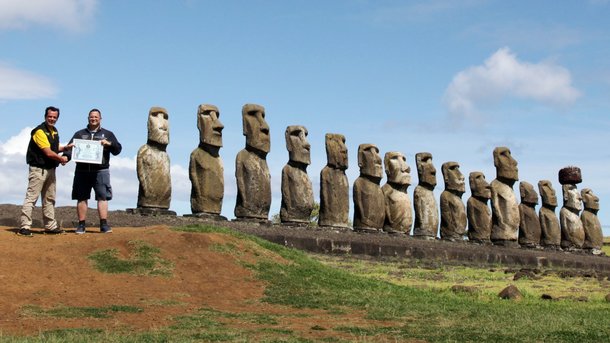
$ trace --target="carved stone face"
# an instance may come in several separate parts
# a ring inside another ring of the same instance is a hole
[[[198,106],[197,119],[197,127],[199,130],[200,136],[199,138],[201,143],[207,144],[216,147],[222,147],[222,131],[224,126],[219,119],[220,114],[216,106],[207,104],[202,104]]]
[[[581,195],[583,200],[584,206],[586,209],[595,210],[599,210],[599,198],[595,195],[594,194],[592,190],[588,188],[586,188],[581,191]]]
[[[246,137],[246,145],[266,153],[270,152],[270,144],[269,127],[265,119],[265,112],[264,107],[254,104],[245,104],[242,109],[243,133]]]
[[[563,206],[567,208],[579,211],[582,210],[582,198],[580,193],[575,185],[570,184],[562,185],[563,197],[564,202]]]
[[[371,144],[360,144],[358,151],[358,163],[360,170],[360,175],[366,175],[378,178],[381,178],[383,173],[382,168],[381,158],[379,155],[379,149],[375,145]]]
[[[287,149],[289,153],[289,160],[307,165],[311,164],[310,157],[310,145],[307,139],[308,131],[304,126],[293,125],[295,126],[289,126],[286,128],[285,135]]]
[[[169,145],[169,128],[168,113],[166,109],[159,107],[152,107],[149,111],[147,129],[148,127],[148,140],[158,143],[162,145]]]
[[[534,189],[533,185],[527,182],[523,181],[519,185],[521,201],[523,203],[530,204],[534,204],[532,205],[538,204],[538,196]]]
[[[348,152],[347,148],[345,144],[345,137],[340,134],[329,134],[331,133],[325,135],[325,142],[327,157],[327,165],[333,168],[344,170],[348,169]]]
[[[472,195],[473,196],[482,198],[487,199],[491,199],[491,189],[489,184],[486,180],[484,174],[481,172],[471,172],[469,175],[469,183]]]
[[[498,178],[502,178],[508,180],[515,181],[519,180],[518,175],[517,161],[512,157],[510,149],[503,147],[498,147],[493,150],[494,164],[496,168]]]
[[[416,153],[416,165],[418,174],[419,184],[428,185],[432,187],[435,187],[437,183],[436,178],[436,170],[433,164],[432,157],[433,156],[429,153],[426,152]]]
[[[547,180],[542,180],[538,182],[539,193],[542,199],[542,204],[552,207],[557,207],[558,203],[556,193],[552,185],[551,181]]]
[[[459,164],[456,162],[446,162],[442,164],[442,172],[446,190],[450,190],[462,193],[466,192],[465,191],[465,178],[461,172],[459,168]]]
[[[407,185],[407,186],[411,184],[410,167],[407,165],[406,158],[402,153],[398,152],[387,152],[384,157],[384,161],[385,169],[388,181],[389,182],[401,185]]]

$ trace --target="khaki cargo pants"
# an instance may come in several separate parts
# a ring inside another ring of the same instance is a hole
[[[21,214],[21,228],[31,229],[32,223],[32,212],[40,194],[42,202],[43,224],[45,229],[53,230],[59,227],[55,218],[56,179],[55,168],[49,169],[45,169],[29,165],[28,186]]]

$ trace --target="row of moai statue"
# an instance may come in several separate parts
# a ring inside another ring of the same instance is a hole
[[[470,242],[522,247],[573,250],[585,249],[594,253],[601,253],[603,237],[598,216],[599,200],[589,188],[578,192],[576,185],[581,181],[580,169],[573,167],[564,168],[559,173],[564,202],[558,219],[555,213],[557,198],[550,180],[537,182],[543,205],[537,214],[538,195],[531,184],[520,181],[521,204],[517,203],[513,187],[518,178],[517,163],[507,147],[498,147],[492,152],[497,175],[490,185],[481,172],[472,172],[469,176],[471,195],[465,207],[461,197],[465,192],[465,179],[457,162],[446,162],[441,166],[445,188],[440,197],[440,209],[433,192],[437,182],[431,153],[416,153],[415,159],[419,181],[414,191],[412,204],[407,190],[411,183],[410,168],[401,152],[387,152],[382,163],[378,148],[372,144],[361,144],[358,149],[358,163],[360,174],[353,184],[354,209],[353,226],[354,231],[400,233],[426,239],[436,239],[439,233],[442,240],[462,241],[467,237]],[[248,103],[242,107],[243,134],[246,138],[245,148],[237,154],[235,169],[237,197],[234,213],[237,221],[268,222],[271,199],[271,179],[266,157],[270,150],[270,134],[263,106]],[[224,127],[219,118],[220,112],[215,105],[201,104],[197,112],[197,127],[199,131],[199,146],[190,154],[189,175],[191,183],[191,215],[226,221],[220,214],[224,195],[223,163],[218,151],[222,146],[222,131]],[[137,171],[139,186],[137,207],[130,212],[145,214],[176,214],[168,209],[171,201],[170,163],[166,148],[169,143],[169,121],[167,109],[154,107],[148,113],[148,142],[139,149],[137,157]],[[310,145],[307,140],[308,131],[304,126],[295,125],[286,127],[285,136],[289,159],[282,171],[280,221],[288,225],[309,225],[314,203],[312,183],[307,173],[310,162]],[[348,158],[345,137],[340,134],[326,134],[327,165],[320,172],[320,206],[318,227],[351,230],[349,219],[349,185],[347,176]],[[381,187],[384,165],[388,181]]]

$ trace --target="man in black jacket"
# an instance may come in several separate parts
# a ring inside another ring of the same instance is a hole
[[[59,164],[65,165],[69,159],[65,156],[59,155],[59,153],[70,149],[72,145],[61,146],[59,143],[59,137],[58,132],[55,126],[60,114],[60,109],[50,106],[45,109],[45,121],[32,130],[26,156],[26,160],[29,167],[28,182],[28,186],[21,214],[21,223],[20,228],[17,234],[25,236],[31,237],[32,210],[40,195],[42,200],[43,222],[46,232],[51,233],[61,233],[62,231],[55,218],[56,175],[55,170]]]
[[[101,112],[97,109],[92,109],[89,113],[87,127],[75,133],[70,142],[71,144],[74,139],[79,139],[95,141],[103,146],[103,154],[101,164],[77,162],[76,164],[72,190],[72,199],[77,201],[77,213],[79,222],[76,231],[77,234],[84,234],[86,229],[86,218],[88,207],[88,201],[90,198],[92,189],[94,190],[100,222],[100,232],[105,233],[113,232],[107,222],[108,210],[108,201],[112,199],[112,188],[110,182],[109,164],[110,154],[117,155],[121,152],[122,146],[112,132],[101,127]],[[68,154],[68,158],[71,158],[71,154]]]

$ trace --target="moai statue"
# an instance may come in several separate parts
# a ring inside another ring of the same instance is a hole
[[[488,204],[488,202],[491,197],[491,193],[490,186],[482,172],[471,172],[469,175],[469,181],[471,192],[471,196],[467,202],[468,235],[469,241],[482,244],[491,244],[492,215]]]
[[[432,155],[427,152],[417,153],[415,157],[418,175],[418,184],[414,191],[413,199],[415,218],[413,236],[419,238],[433,240],[437,238],[439,223],[439,212],[437,202],[434,196],[433,191],[436,185],[436,170],[433,164]]]
[[[597,214],[599,210],[599,199],[589,188],[585,188],[581,192],[584,205],[584,209],[581,214],[581,219],[585,233],[585,240],[583,246],[583,248],[591,252],[592,254],[599,255],[604,254],[601,250],[603,245],[603,235],[600,222]]]
[[[441,239],[451,241],[463,241],[466,232],[467,222],[466,209],[461,198],[465,190],[465,179],[459,168],[458,162],[444,162],[441,168],[445,186],[445,190],[441,193],[440,200],[440,208],[441,216],[440,233]]]
[[[561,246],[564,250],[579,250],[583,247],[585,236],[584,228],[579,216],[579,214],[582,209],[582,197],[576,185],[582,181],[581,172],[578,167],[566,167],[559,170],[559,181],[562,185],[563,199],[563,206],[560,210],[560,224],[562,233]]]
[[[413,218],[411,202],[407,193],[407,189],[411,183],[410,168],[407,164],[405,156],[399,152],[387,152],[384,157],[384,164],[387,177],[387,182],[383,185],[382,189],[385,199],[385,221],[383,230],[389,233],[401,233],[409,235],[413,222]]]
[[[314,207],[314,200],[312,184],[307,174],[306,168],[311,163],[310,158],[310,145],[307,139],[308,132],[306,127],[296,125],[287,127],[285,133],[286,144],[289,155],[289,160],[282,170],[281,189],[282,197],[280,213],[281,222],[285,224],[309,224],[312,211]]]
[[[169,128],[168,113],[165,108],[157,107],[152,107],[149,111],[147,124],[148,132],[148,138],[147,143],[138,150],[137,157],[137,175],[139,182],[137,209],[130,209],[132,213],[164,215],[175,215],[175,212],[169,210],[171,199],[171,186],[170,161],[166,148],[169,143]]]
[[[378,148],[372,144],[360,144],[358,150],[358,163],[360,170],[360,175],[354,183],[353,188],[354,214],[353,226],[355,231],[373,232],[377,232],[383,228],[385,217],[385,202],[383,193],[379,185],[382,178],[382,166]]]
[[[491,183],[492,230],[491,239],[494,244],[498,245],[513,246],[517,246],[520,218],[519,213],[519,209],[515,194],[512,187],[518,179],[518,174],[517,161],[513,158],[509,149],[505,147],[498,147],[493,150],[494,164],[496,168],[497,176]]]
[[[219,151],[222,146],[222,131],[224,127],[219,118],[220,114],[217,106],[206,104],[202,104],[198,106],[197,117],[197,127],[199,131],[199,144],[197,148],[193,150],[190,156],[189,171],[189,177],[192,186],[190,195],[191,211],[194,216],[207,217],[219,220],[226,220],[225,217],[220,216],[224,194],[224,173],[223,161],[219,155]]]
[[[348,179],[345,172],[348,167],[348,152],[345,143],[345,137],[340,134],[326,134],[325,137],[327,160],[327,164],[322,170],[320,174],[320,208],[318,225],[321,227],[328,227],[340,229],[345,229],[349,228],[349,186]]]
[[[268,215],[271,203],[271,193],[270,174],[267,163],[266,157],[270,149],[270,142],[269,127],[265,119],[265,112],[264,107],[254,104],[245,104],[242,109],[243,133],[246,138],[246,146],[237,154],[236,159],[237,198],[234,213],[237,220],[268,222]]]
[[[561,250],[560,246],[561,244],[561,232],[559,220],[555,212],[555,210],[558,205],[555,189],[554,191],[551,181],[547,180],[542,180],[537,183],[542,201],[542,205],[539,211],[539,218],[541,230],[541,244],[545,249],[556,250]]]
[[[533,248],[540,248],[541,228],[539,219],[534,207],[538,204],[538,196],[533,187],[530,183],[523,181],[519,185],[521,201],[519,205],[520,220],[519,229],[519,243],[522,247]]]

